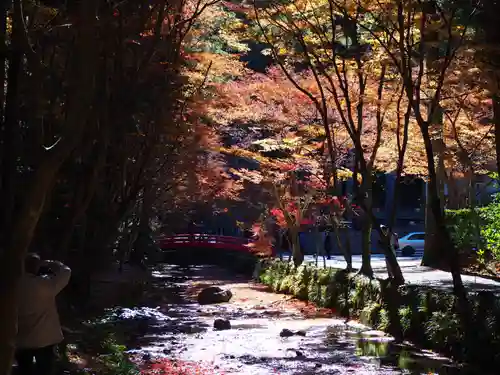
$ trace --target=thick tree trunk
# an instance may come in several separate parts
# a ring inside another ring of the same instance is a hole
[[[60,165],[50,159],[39,168],[28,192],[22,209],[13,227],[10,244],[2,253],[0,259],[3,269],[0,275],[0,333],[0,375],[10,374],[17,330],[17,318],[18,290],[19,282],[23,272],[24,257],[31,242],[32,237],[43,209],[48,191]]]
[[[464,344],[470,342],[472,325],[471,307],[469,303],[466,290],[461,279],[460,268],[457,249],[453,242],[446,225],[440,186],[440,171],[436,171],[435,152],[439,155],[444,151],[444,146],[441,126],[439,130],[440,134],[434,134],[431,138],[430,129],[432,124],[442,125],[442,109],[439,105],[440,96],[436,96],[429,104],[428,121],[423,121],[422,116],[418,116],[418,123],[424,143],[426,153],[428,172],[427,204],[428,214],[432,214],[432,218],[428,216],[432,222],[426,224],[426,230],[432,232],[425,238],[427,247],[424,251],[423,264],[449,268],[453,278],[453,292],[457,299],[457,306],[460,314],[461,324],[465,334]],[[429,43],[425,47],[426,73],[439,79],[442,66],[436,71],[434,66],[436,62],[440,61],[438,43],[439,39],[439,31],[435,28],[422,29],[423,35],[423,41]],[[437,2],[433,0],[427,3],[423,15],[430,22],[433,16],[438,14]],[[414,93],[408,93],[409,100],[414,100]],[[434,104],[438,108],[431,108]],[[442,169],[442,164],[437,167]],[[417,90],[422,89],[417,86]],[[428,228],[428,224],[433,226]],[[428,239],[431,243],[427,244]],[[428,263],[429,259],[433,261]]]
[[[11,220],[14,210],[16,185],[15,183],[17,171],[17,157],[19,150],[20,129],[19,124],[19,83],[23,65],[22,63],[23,53],[21,38],[22,27],[16,19],[13,22],[11,51],[8,64],[7,81],[7,90],[5,108],[5,117],[3,118],[2,135],[3,142],[2,149],[2,176],[1,195],[0,199],[1,205],[1,217],[0,226],[4,231],[4,235],[3,242],[4,246],[8,246]]]
[[[432,206],[432,195],[438,194],[432,192],[432,188],[429,181],[427,181],[426,186],[425,218],[425,233],[424,252],[422,260],[422,265],[431,267],[442,268],[447,264],[443,255],[444,245],[443,240],[439,232]]]
[[[0,263],[3,267],[0,276],[0,374],[10,374],[17,330],[17,308],[18,286],[20,278],[23,272],[23,260],[42,210],[45,198],[46,188],[50,185],[51,175],[39,176],[44,180],[33,185],[23,208],[16,222],[12,226],[11,219],[13,214],[16,170],[17,159],[15,155],[18,151],[16,147],[19,135],[18,116],[18,110],[19,80],[21,72],[23,54],[21,40],[22,27],[18,21],[14,21],[13,26],[11,52],[8,73],[8,89],[5,108],[6,112],[3,120],[2,135],[3,139],[1,201],[2,215],[0,223],[3,233],[0,255]]]
[[[428,210],[432,216],[433,224],[436,229],[433,234],[432,240],[436,242],[439,246],[436,246],[436,251],[433,256],[433,257],[437,263],[429,264],[425,262],[425,257],[424,255],[423,265],[432,266],[438,266],[445,267],[448,265],[452,268],[450,263],[446,262],[453,258],[453,264],[457,258],[451,255],[455,250],[445,224],[444,213],[440,200],[440,195],[438,189],[438,179],[434,162],[434,157],[432,143],[429,133],[428,128],[424,127],[421,130],[427,154],[428,168],[427,197]]]
[[[8,57],[7,36],[7,10],[9,6],[9,1],[3,0],[0,5],[0,122],[3,117],[4,112],[5,90],[5,85],[6,79],[5,74],[6,62]],[[0,153],[1,156],[1,150]]]
[[[8,9],[10,6],[10,2],[5,0],[0,3],[0,124],[2,124],[4,120],[5,108],[6,90],[5,90],[7,79],[5,72],[7,64],[8,54],[8,38],[7,25]],[[3,133],[3,125],[0,129],[0,166],[3,165],[4,148],[6,143]],[[2,242],[4,239],[4,233],[8,230],[2,220],[4,218],[0,216],[0,248],[6,244]],[[3,185],[3,177],[0,173],[0,189]]]
[[[436,171],[434,163],[434,156],[433,149],[428,127],[426,126],[420,126],[425,146],[428,165],[428,175],[429,181],[428,198],[436,226],[435,240],[441,244],[439,256],[443,257],[437,262],[443,267],[449,268],[452,275],[453,283],[453,290],[454,294],[457,298],[461,321],[463,328],[466,332],[466,335],[470,335],[471,324],[472,320],[471,313],[471,308],[468,300],[467,293],[461,278],[460,267],[458,253],[457,249],[452,240],[449,232],[446,226],[444,214],[440,200],[438,190],[438,184]]]
[[[431,143],[432,161],[432,165],[435,175],[435,180],[432,185],[429,181],[427,185],[425,220],[425,235],[424,254],[422,264],[433,267],[439,267],[441,262],[446,259],[442,256],[443,246],[441,237],[433,208],[433,204],[431,196],[435,193],[438,197],[439,203],[440,216],[444,217],[444,184],[445,175],[443,155],[445,147],[442,135],[443,123],[442,110],[439,106],[435,111],[434,118],[430,119],[431,123],[439,127],[439,133],[434,140],[428,139]],[[430,191],[435,188],[436,192]],[[434,161],[437,157],[437,163]],[[427,133],[429,131],[427,126]],[[429,158],[428,162],[431,162]]]

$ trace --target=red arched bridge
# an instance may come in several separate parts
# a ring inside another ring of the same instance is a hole
[[[249,245],[252,241],[246,238],[219,235],[197,234],[177,234],[179,235],[163,236],[158,237],[156,241],[159,247],[163,250],[176,250],[184,248],[195,249],[214,249],[244,252],[250,253],[252,249]]]

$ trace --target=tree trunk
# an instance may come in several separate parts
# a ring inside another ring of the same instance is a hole
[[[26,202],[16,222],[12,225],[11,220],[13,214],[16,170],[17,159],[15,155],[18,151],[16,147],[19,135],[18,116],[18,109],[19,80],[21,72],[23,54],[21,41],[22,25],[19,25],[18,18],[14,16],[12,35],[11,55],[9,60],[8,79],[7,83],[8,87],[6,111],[2,129],[3,142],[1,199],[2,217],[0,223],[3,233],[0,255],[0,263],[4,268],[0,274],[0,337],[0,374],[9,374],[11,370],[17,331],[17,304],[19,281],[23,271],[23,261],[37,222],[42,210],[45,197],[46,189],[50,184],[51,178],[49,174],[42,176],[43,180],[41,184],[32,185],[29,195],[30,200]],[[5,87],[1,86],[2,93]]]
[[[461,278],[460,267],[457,250],[451,238],[448,230],[446,226],[444,214],[439,198],[437,177],[434,162],[434,156],[433,149],[428,127],[426,126],[420,126],[421,131],[425,146],[428,165],[428,177],[429,179],[428,198],[436,226],[435,241],[441,245],[439,254],[442,258],[438,262],[439,265],[449,268],[452,275],[453,283],[453,291],[458,301],[458,305],[462,326],[469,338],[472,320],[471,311],[466,291]]]
[[[450,236],[445,224],[444,214],[440,200],[437,177],[434,161],[434,157],[431,139],[427,128],[421,128],[427,155],[428,167],[427,198],[427,210],[431,212],[426,217],[432,219],[434,231],[429,239],[434,242],[435,251],[428,253],[424,253],[423,265],[437,267],[446,268],[447,265],[451,265],[446,261],[450,259],[450,254],[453,250],[448,246],[453,246]],[[427,260],[432,254],[433,263],[428,263]],[[427,236],[425,240],[427,241]]]
[[[24,259],[43,209],[48,191],[60,165],[49,160],[39,168],[28,192],[22,209],[13,227],[10,244],[1,254],[0,263],[5,268],[0,274],[0,333],[0,375],[6,375],[10,374],[15,346],[15,342],[17,331],[17,318],[18,292],[19,282],[23,272]]]
[[[346,270],[351,272],[352,268],[352,255],[350,245],[349,233],[348,230],[345,231],[346,235],[346,243],[345,247],[342,243],[338,226],[336,222],[334,222],[332,226],[333,226],[335,236],[337,241],[337,245],[344,255],[344,258],[346,262],[347,266]]]
[[[321,240],[322,238],[321,234],[317,226],[314,227],[313,235],[314,233],[315,251],[316,254],[315,259],[315,263],[316,267],[318,266],[318,262],[320,254],[321,252],[323,255],[323,260],[324,258],[324,251],[322,252],[320,251],[323,246],[323,244]]]
[[[384,244],[383,248],[384,250],[386,260],[388,265],[390,269],[395,282],[399,284],[404,284],[404,278],[396,258],[396,256],[392,246],[390,243],[391,240],[388,234],[393,232],[384,233],[381,227],[379,222],[373,213],[373,211],[368,211],[365,206],[362,208],[366,211],[366,215],[372,224],[375,225],[376,229],[380,236]]]
[[[404,154],[400,155],[393,188],[392,191],[393,193],[392,204],[390,208],[387,229],[385,234],[380,227],[379,235],[380,233],[385,256],[388,274],[390,278],[392,278],[399,283],[404,283],[404,278],[395,254],[394,244],[391,242],[394,235],[394,227],[396,220],[397,211],[399,204],[399,194],[401,186],[401,177],[403,169],[403,161]]]
[[[283,236],[280,229],[276,229],[278,230],[275,230],[275,245],[276,251],[278,254],[281,261],[283,260],[282,250],[283,248]]]
[[[85,114],[91,104],[90,99],[93,84],[92,65],[93,61],[89,59],[95,47],[93,36],[95,32],[94,26],[95,18],[95,0],[88,0],[80,3],[81,9],[81,18],[78,26],[80,33],[75,44],[76,50],[74,54],[73,79],[69,95],[68,114],[65,130],[61,137],[62,141],[52,149],[46,152],[46,156],[35,172],[29,188],[24,197],[19,215],[15,218],[8,244],[0,256],[0,263],[4,268],[4,272],[0,273],[0,339],[0,375],[9,375],[11,369],[17,331],[17,304],[19,283],[23,272],[24,259],[45,204],[52,182],[61,166],[79,142],[85,123]],[[20,0],[15,1],[15,20],[22,17],[22,8]]]
[[[500,173],[500,94],[496,94],[492,96],[493,106],[493,117],[495,132],[495,141],[496,155],[496,159],[497,173]]]
[[[150,222],[152,215],[152,209],[155,198],[154,194],[154,190],[149,186],[144,186],[142,193],[142,202],[140,208],[140,215],[138,229],[135,241],[134,240],[132,252],[134,252],[134,257],[132,258],[142,264],[144,257],[147,252],[150,243],[150,239],[151,231]]]
[[[367,213],[372,212],[372,182],[371,173],[367,171],[368,172],[363,173],[363,186],[361,199],[363,199],[366,209],[363,220],[363,226],[361,236],[361,244],[362,248],[361,265],[360,273],[369,277],[373,277],[373,271],[371,263],[371,252],[372,240],[371,242],[372,234],[373,224],[371,219]]]
[[[444,145],[442,133],[442,109],[439,105],[440,96],[436,96],[429,104],[429,112],[427,121],[422,121],[422,116],[418,116],[418,123],[424,143],[426,153],[428,172],[427,209],[426,217],[431,221],[426,224],[426,231],[430,231],[429,235],[425,237],[426,245],[423,262],[424,265],[439,266],[449,268],[453,278],[453,292],[457,299],[457,306],[460,314],[461,324],[465,334],[464,343],[470,343],[472,324],[471,308],[469,304],[466,290],[461,279],[460,268],[457,249],[452,240],[446,224],[442,200],[440,199],[442,195],[440,190],[439,171],[436,171],[435,152],[439,155],[444,151]],[[425,48],[426,74],[431,77],[440,77],[442,66],[437,71],[433,65],[440,61],[439,56],[439,33],[438,29],[430,27],[421,31],[423,40],[429,44]],[[425,11],[422,16],[427,17],[430,23],[433,16],[438,14],[437,2],[433,0],[426,3]],[[434,124],[439,125],[438,130],[440,134],[430,134],[430,127]],[[414,92],[408,95],[410,100],[414,100]],[[432,104],[437,106],[433,112]],[[420,86],[415,89],[420,90]],[[429,245],[427,243],[429,237]]]
[[[384,250],[389,277],[393,279],[397,284],[404,284],[404,277],[396,257],[395,250],[391,240],[393,235],[392,231],[389,229],[385,235],[386,236],[382,235],[382,229],[380,232]]]
[[[473,219],[474,231],[474,244],[476,249],[479,250],[481,245],[481,235],[480,218],[479,214],[476,209],[476,191],[474,183],[474,172],[473,168],[471,164],[469,164],[467,170],[468,186],[469,204],[469,208],[471,211]],[[458,249],[460,254],[460,249]]]
[[[345,238],[346,240],[344,250],[345,248],[345,253],[347,266],[347,270],[350,271],[352,270],[352,252],[351,243],[349,235],[350,233],[349,228],[346,228],[345,232]]]
[[[5,85],[6,79],[5,74],[6,62],[8,57],[7,38],[7,11],[9,7],[9,1],[3,1],[0,5],[0,119],[2,119],[4,112],[5,90]],[[0,149],[0,156],[1,154],[1,147]]]
[[[8,247],[10,230],[9,230],[16,200],[16,187],[17,157],[19,150],[20,129],[19,122],[19,82],[22,70],[22,65],[23,52],[21,39],[21,35],[23,26],[19,25],[19,21],[14,16],[12,30],[12,41],[7,76],[7,90],[5,108],[5,117],[3,118],[2,135],[3,142],[2,149],[2,163],[1,208],[1,216],[0,226],[3,230],[3,245]]]
[[[297,267],[301,265],[302,264],[304,260],[304,256],[302,251],[300,245],[299,237],[297,228],[291,228],[289,234],[290,232],[290,236],[292,251],[292,258],[294,263]]]
[[[439,268],[439,263],[445,259],[442,255],[443,249],[440,237],[441,236],[432,206],[433,204],[431,196],[433,192],[431,192],[431,183],[428,182],[427,186],[425,220],[425,231],[424,254],[421,265],[425,265]],[[430,137],[432,157],[428,162],[430,163],[432,159],[432,166],[435,173],[435,179],[434,183],[439,203],[440,216],[444,217],[444,182],[443,180],[445,175],[443,155],[445,146],[442,135],[443,123],[442,110],[440,107],[435,111],[434,118],[430,119],[430,124],[437,125],[439,134],[432,141]],[[429,126],[427,126],[427,132],[429,132]],[[434,161],[437,155],[437,163]]]
[[[431,267],[442,268],[446,263],[442,253],[444,249],[444,245],[441,238],[432,208],[432,195],[436,195],[432,191],[429,181],[427,181],[426,186],[425,220],[425,233],[424,252],[422,260],[422,265]],[[439,208],[440,212],[441,208]]]

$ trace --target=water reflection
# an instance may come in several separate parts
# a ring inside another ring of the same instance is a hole
[[[378,364],[380,369],[398,369],[405,374],[421,374],[428,375],[432,374],[443,375],[474,375],[478,373],[476,370],[455,364],[448,358],[439,355],[431,351],[419,349],[408,343],[396,343],[392,338],[379,331],[367,331],[363,325],[354,322],[346,325],[335,325],[326,327],[324,345],[332,350],[337,350],[342,347],[345,351],[351,349],[353,354],[370,362],[374,361]]]
[[[389,341],[370,340],[363,338],[357,338],[356,345],[355,355],[363,357],[371,357],[379,360],[380,366],[387,367],[396,367],[408,374],[423,374],[428,375],[432,374],[447,375],[463,375],[476,373],[471,370],[455,364],[449,359],[438,355],[432,352],[424,350],[419,350],[409,344],[399,344]]]

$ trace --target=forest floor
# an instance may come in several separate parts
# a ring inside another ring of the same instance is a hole
[[[319,309],[312,305],[287,296],[273,293],[263,286],[219,268],[210,266],[194,266],[183,268],[175,266],[163,265],[156,268],[144,284],[141,297],[113,307],[103,299],[102,313],[84,319],[75,317],[65,323],[72,330],[66,334],[72,374],[133,375],[140,369],[142,374],[151,374],[160,369],[170,375],[214,374],[267,375],[273,373],[296,375],[315,374],[399,374],[403,372],[413,374],[432,373],[447,374],[466,373],[455,367],[451,361],[428,351],[419,350],[408,344],[395,344],[391,337],[355,322],[339,319],[332,309]],[[201,289],[214,284],[232,291],[233,297],[229,303],[201,306],[196,301],[196,296]],[[214,319],[228,319],[232,329],[219,331],[213,329]],[[305,332],[305,336],[281,337],[282,329]],[[124,283],[120,288],[126,296]],[[101,293],[101,298],[110,292],[109,288],[106,293]]]

